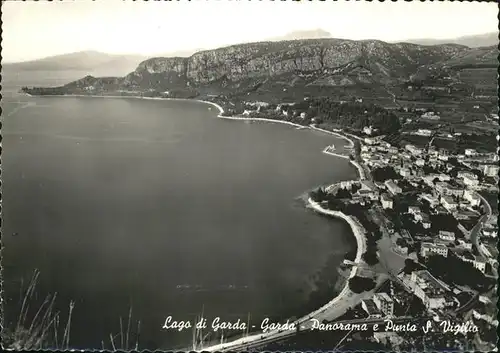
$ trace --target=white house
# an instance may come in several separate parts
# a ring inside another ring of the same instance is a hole
[[[422,243],[421,247],[420,248],[420,254],[423,258],[429,256],[429,253],[436,254],[446,257],[448,257],[448,248],[443,244],[426,243]]]
[[[411,170],[408,168],[401,168],[401,170],[399,172],[400,175],[404,177],[408,177],[411,176]]]
[[[387,293],[383,292],[379,293],[377,293],[373,295],[373,300],[377,307],[381,312],[385,314],[386,317],[392,317],[394,313],[394,303],[392,299]]]
[[[438,235],[439,239],[449,242],[454,242],[456,238],[455,235],[455,233],[450,231],[446,231],[440,230]]]
[[[422,136],[427,136],[425,137],[431,136],[432,132],[431,130],[425,129],[418,129],[417,133],[415,134]]]
[[[386,180],[384,184],[385,184],[388,190],[394,195],[401,193],[402,193],[402,188],[397,185],[393,180]]]
[[[471,206],[479,206],[481,202],[481,200],[479,194],[475,191],[467,189],[467,190],[464,191],[464,199],[470,202]]]
[[[425,160],[420,158],[416,160],[415,164],[418,166],[423,167],[425,164]]]
[[[367,135],[371,135],[373,132],[373,128],[370,126],[366,126],[363,128],[363,132]]]
[[[465,155],[468,156],[473,156],[477,155],[477,153],[475,149],[465,149]]]
[[[468,175],[463,178],[464,184],[470,187],[474,187],[478,185],[479,185],[479,181],[476,176],[472,177]]]
[[[454,211],[457,209],[458,205],[454,200],[453,198],[447,195],[445,195],[441,197],[441,204],[449,211]]]
[[[381,203],[383,208],[386,209],[392,209],[393,207],[393,200],[385,193],[381,195]]]
[[[491,177],[498,176],[499,172],[499,166],[494,164],[488,164],[484,166],[483,172],[485,176],[489,176]]]
[[[421,212],[420,208],[417,206],[412,205],[408,206],[408,213],[413,214],[417,214]]]

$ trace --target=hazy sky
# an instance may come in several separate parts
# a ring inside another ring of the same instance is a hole
[[[22,61],[59,54],[87,50],[94,50],[112,53],[137,53],[149,55],[187,49],[210,48],[241,42],[256,41],[285,34],[292,31],[321,28],[331,33],[334,37],[352,39],[378,39],[386,41],[394,41],[415,38],[450,38],[496,31],[498,7],[493,3],[461,2],[383,2],[313,2],[226,0],[199,0],[176,2],[156,2],[109,0],[83,0],[67,1],[33,2],[8,1],[2,4],[2,15],[3,25],[2,56],[4,61]]]

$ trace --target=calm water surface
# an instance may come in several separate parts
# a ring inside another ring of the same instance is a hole
[[[246,321],[248,314],[257,322],[266,316],[291,317],[310,290],[310,279],[334,253],[339,262],[354,243],[349,227],[341,222],[320,217],[305,209],[299,195],[316,185],[353,178],[356,172],[346,161],[322,154],[321,150],[331,142],[341,146],[345,142],[328,135],[277,124],[247,123],[217,119],[215,108],[201,103],[122,99],[78,98],[34,98],[17,96],[12,89],[3,104],[3,258],[5,289],[7,293],[6,322],[15,321],[21,283],[26,283],[35,267],[41,272],[37,293],[38,301],[47,294],[58,292],[57,306],[65,317],[70,299],[75,301],[71,331],[71,346],[79,348],[101,348],[101,339],[109,346],[109,334],[120,332],[120,315],[126,323],[129,307],[133,306],[133,320],[141,319],[140,348],[186,347],[192,332],[162,331],[163,321],[170,315],[179,320],[192,320],[203,309],[210,322],[214,316]]]

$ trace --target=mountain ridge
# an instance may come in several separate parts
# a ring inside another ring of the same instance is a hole
[[[496,49],[492,47],[479,50],[456,44],[447,44],[432,46],[425,46],[408,43],[388,43],[377,40],[366,40],[358,41],[332,38],[285,41],[272,41],[238,44],[210,50],[204,50],[187,57],[160,57],[150,58],[140,62],[133,71],[122,77],[112,77],[100,78],[89,76],[63,86],[60,90],[70,93],[100,94],[111,91],[167,93],[172,96],[227,95],[270,95],[282,92],[297,92],[314,94],[320,91],[327,95],[331,92],[377,92],[384,96],[391,96],[390,87],[395,87],[402,84],[419,72],[427,74],[436,68],[447,70],[467,60],[471,66],[481,58],[483,67],[497,68]]]

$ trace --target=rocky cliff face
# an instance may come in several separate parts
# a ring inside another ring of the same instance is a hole
[[[445,45],[429,47],[407,44],[390,44],[379,41],[356,41],[332,39],[319,39],[282,42],[266,42],[238,45],[197,53],[188,58],[153,58],[142,62],[135,71],[127,77],[130,83],[145,76],[157,75],[170,77],[175,75],[194,85],[203,85],[219,80],[238,81],[250,78],[272,77],[292,73],[336,74],[347,69],[362,66],[366,73],[379,76],[387,81],[405,79],[420,66],[449,59],[470,49],[457,45]]]

